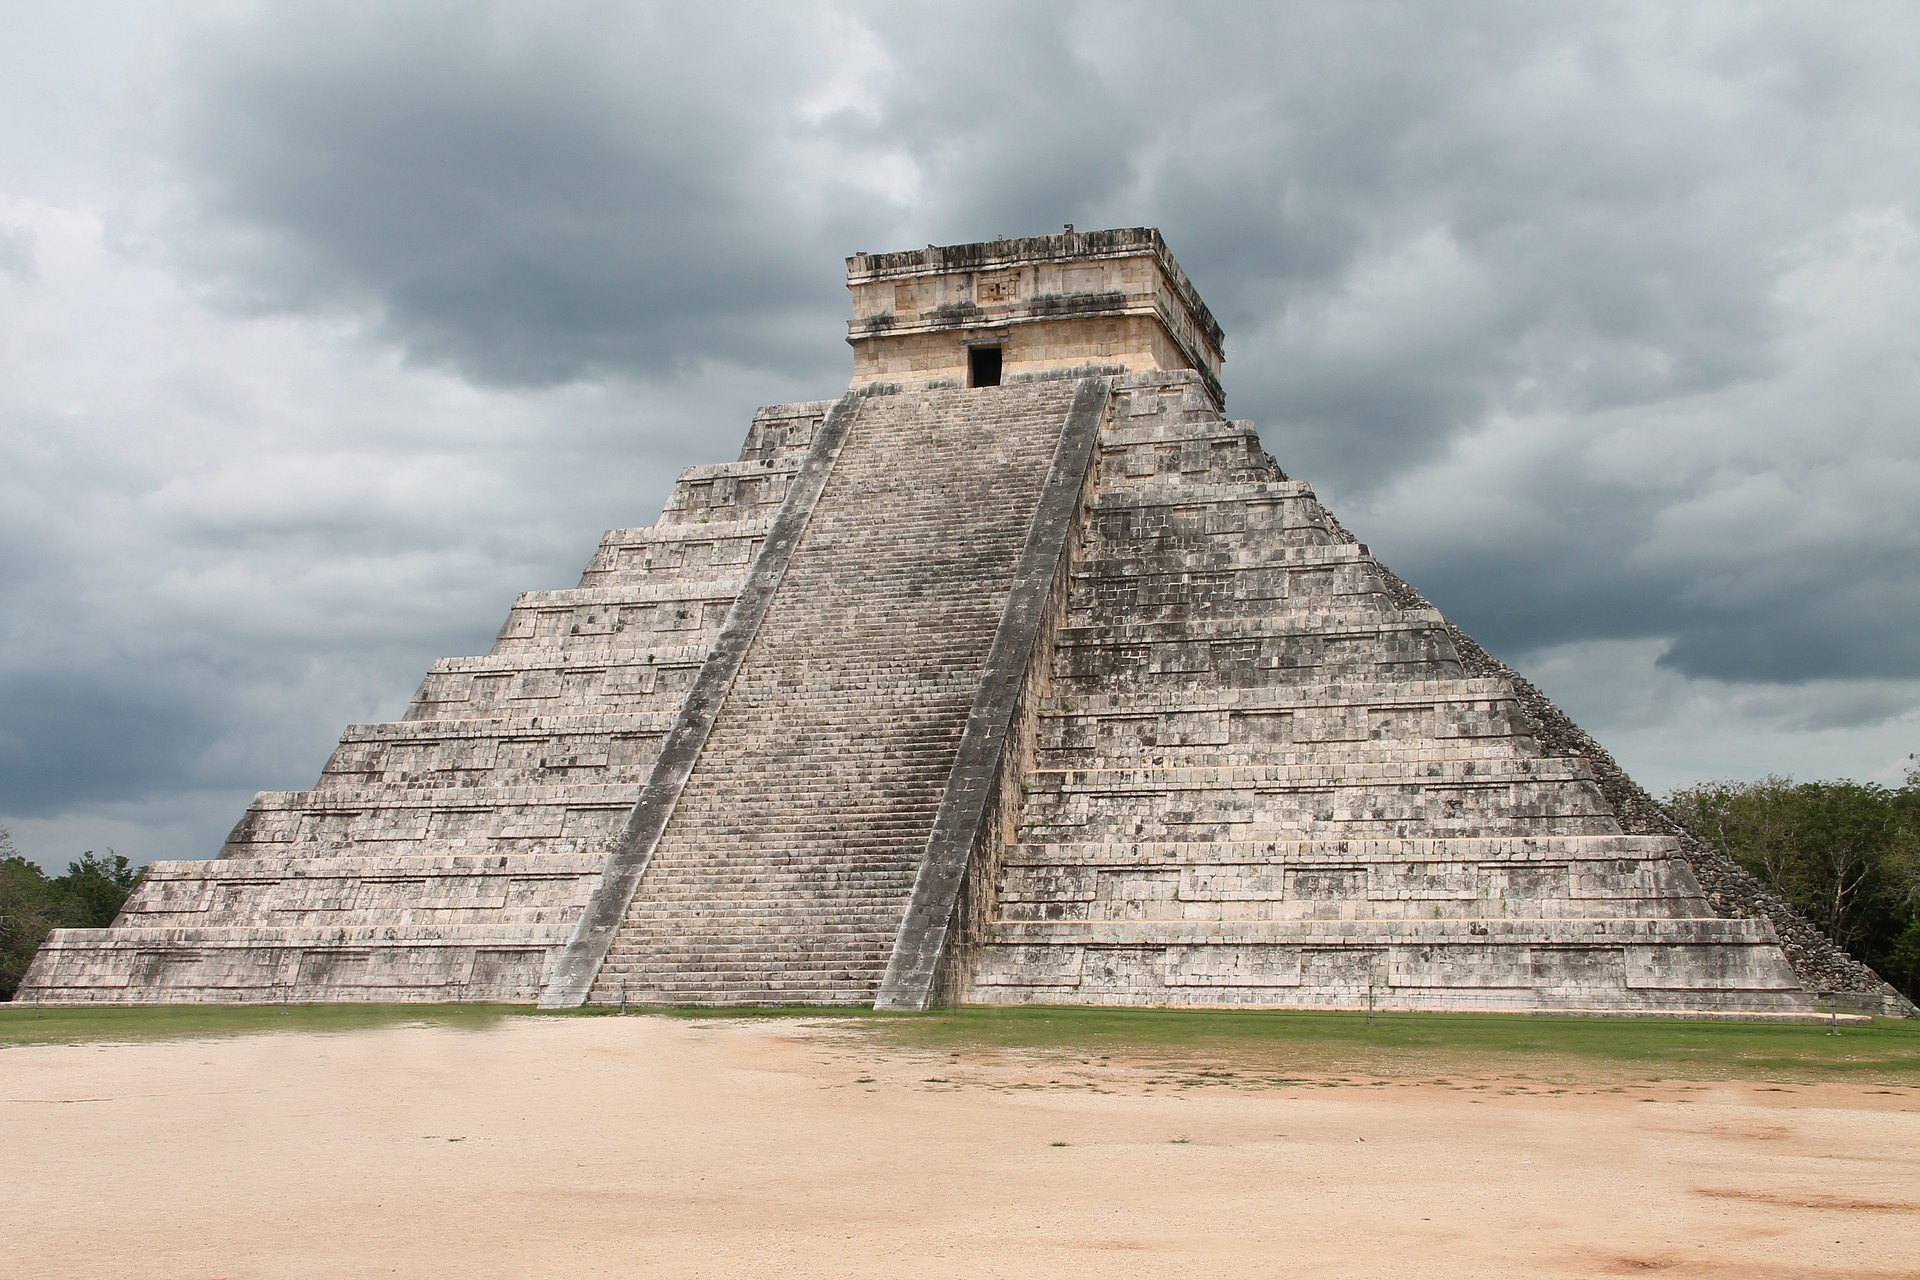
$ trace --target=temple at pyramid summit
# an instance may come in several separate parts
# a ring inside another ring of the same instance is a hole
[[[1059,234],[850,258],[852,383],[836,398],[761,408],[737,460],[685,470],[657,523],[607,533],[576,587],[522,594],[488,653],[434,662],[400,721],[350,726],[311,790],[259,793],[214,859],[157,863],[111,928],[54,932],[17,998],[58,1002],[487,1001],[574,1005],[825,1005],[917,1009],[948,1002],[1621,1012],[1806,1017],[1834,990],[1894,1011],[1891,989],[1649,800],[1593,740],[1378,561],[1222,407],[1223,332],[1155,229]]]

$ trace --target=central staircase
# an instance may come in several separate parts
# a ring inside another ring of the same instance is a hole
[[[876,395],[864,398],[806,528],[594,982],[590,1002],[665,1004],[870,1004],[885,968],[1077,386],[1063,379],[1004,387]]]

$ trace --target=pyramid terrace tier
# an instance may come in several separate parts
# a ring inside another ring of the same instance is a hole
[[[1092,763],[1220,767],[1254,759],[1279,766],[1339,762],[1509,758],[1540,754],[1519,704],[1504,680],[1465,679],[1379,683],[1170,688],[1124,694],[1062,690],[1037,713],[1035,737],[1042,765],[1052,769]]]
[[[1206,531],[1207,515],[1222,515],[1230,521],[1248,517],[1256,519],[1255,530],[1282,530],[1302,526],[1322,526],[1325,508],[1320,508],[1311,486],[1302,481],[1277,479],[1248,481],[1163,475],[1144,471],[1137,484],[1104,484],[1087,507],[1095,518],[1111,513],[1138,512],[1168,513],[1166,518],[1139,527]],[[1211,531],[1223,533],[1247,532],[1246,525],[1228,524]],[[1322,519],[1289,520],[1286,516],[1311,516],[1313,508],[1319,508]],[[1172,513],[1192,513],[1192,520],[1173,521]]]
[[[687,468],[681,472],[658,523],[663,526],[698,526],[722,521],[771,520],[786,499],[798,467],[791,461],[765,460],[712,464]]]
[[[604,861],[596,854],[465,857],[271,857],[154,863],[111,930],[56,930],[30,973],[35,998],[48,1003],[171,1002],[531,1000],[545,978],[548,953],[564,940]]]
[[[1283,481],[1272,459],[1266,454],[1250,421],[1229,422],[1209,416],[1168,426],[1153,419],[1140,423],[1121,415],[1103,435],[1097,473],[1105,486],[1161,478],[1170,483],[1251,483]]]
[[[1330,545],[1344,542],[1329,515],[1305,485],[1290,481],[1173,486],[1157,483],[1150,488],[1132,488],[1116,484],[1103,489],[1087,512],[1088,545],[1096,555],[1155,555],[1176,551],[1216,549],[1226,540],[1253,536],[1263,548],[1309,545]]]
[[[1397,608],[1385,593],[1377,565],[1358,546],[1338,545],[1276,548],[1211,549],[1183,554],[1133,555],[1085,561],[1074,568],[1068,625],[1085,626],[1122,614],[1137,624],[1202,618],[1265,617],[1280,609],[1308,609],[1357,619],[1398,615]]]
[[[1024,840],[1245,838],[1251,833],[1339,835],[1354,838],[1424,835],[1598,835],[1618,833],[1618,823],[1581,763],[1552,757],[1478,761],[1438,760],[1414,766],[1401,762],[1172,768],[1124,768],[1029,772],[1019,830]]]
[[[571,783],[566,785],[400,789],[385,787],[343,787],[336,790],[260,793],[228,838],[222,858],[261,856],[380,857],[455,854],[574,853],[610,848],[638,794],[639,786]]]
[[[432,665],[406,714],[406,720],[455,719],[563,714],[643,715],[672,713],[684,699],[710,649],[710,642],[668,643],[639,646],[572,644],[564,648],[531,648],[481,656],[439,659]]]
[[[1291,613],[1269,616],[1088,623],[1059,629],[1053,659],[1055,677],[1068,682],[1063,693],[1133,686],[1145,691],[1211,686],[1254,687],[1280,683],[1308,685],[1321,681],[1429,681],[1461,678],[1466,674],[1441,616],[1431,610],[1407,610],[1359,619],[1348,613]]]
[[[566,926],[402,926],[386,924],[347,927],[55,930],[29,974],[35,1002],[48,1004],[167,1003],[493,1002],[530,1004],[544,984],[552,951],[566,936]]]
[[[838,401],[829,399],[764,406],[756,411],[738,461],[771,463],[782,466],[798,466],[810,448],[825,419]]]
[[[1097,543],[1073,565],[1072,578],[1077,591],[1102,589],[1114,580],[1156,581],[1184,576],[1230,575],[1253,573],[1340,572],[1361,569],[1378,576],[1379,567],[1365,549],[1353,543],[1250,544],[1240,539],[1223,536],[1189,549]],[[1261,589],[1256,598],[1271,599],[1288,598],[1284,595]],[[1134,602],[1130,596],[1114,599],[1113,604],[1127,606]]]
[[[672,721],[672,710],[636,713],[418,720],[349,726],[323,772],[315,792],[372,788],[412,789],[535,786],[584,783],[638,786],[644,782]]]
[[[1729,1013],[1812,1017],[1814,1008],[1785,962],[1772,929],[1760,920],[1622,918],[1544,920],[1339,920],[1028,923],[1000,924],[974,961],[964,998],[981,1003],[1036,1002],[1204,1007],[1252,1006],[1301,1008],[1706,1014]]]
[[[1527,919],[1710,918],[1716,916],[1672,841],[1662,838],[1613,835],[1520,838],[1251,840],[1016,845],[1004,857],[999,917],[1004,922],[1152,920],[1187,921]]]
[[[699,579],[745,574],[773,521],[770,513],[739,519],[660,525],[608,531],[578,584],[586,588],[615,586],[638,582],[658,582],[678,577]]]
[[[516,601],[494,645],[492,653],[617,644],[634,645],[650,642],[710,643],[739,593],[745,574],[727,577],[649,582],[613,587],[577,588],[523,593]]]
[[[198,927],[243,928],[471,925],[570,927],[601,866],[599,853],[394,857],[265,857],[157,863],[127,903],[120,925],[145,929]]]

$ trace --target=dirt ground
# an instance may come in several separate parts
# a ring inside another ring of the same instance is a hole
[[[1253,1078],[1222,1062],[1169,1071],[1164,1063],[1012,1051],[907,1049],[819,1022],[634,1018],[504,1020],[480,1032],[414,1025],[345,1033],[0,1049],[0,1272],[11,1277],[212,1277],[1099,1276],[1531,1277],[1536,1276],[1920,1277],[1920,1089],[1871,1085],[1644,1083],[1596,1078]]]

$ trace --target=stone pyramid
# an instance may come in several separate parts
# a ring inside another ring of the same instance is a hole
[[[1808,1014],[1816,989],[1884,990],[1874,976],[1672,822],[1538,692],[1483,652],[1377,561],[1221,407],[1222,333],[1155,230],[1130,228],[850,258],[855,379],[840,399],[761,409],[738,461],[685,471],[657,525],[608,533],[577,588],[522,595],[487,656],[437,661],[400,722],[350,727],[313,790],[258,795],[216,860],[157,863],[113,928],[55,932],[20,992],[40,1001],[483,1000],[575,1004],[868,1004],[912,1010],[939,1001]]]

